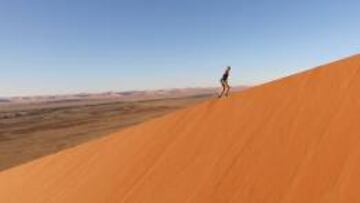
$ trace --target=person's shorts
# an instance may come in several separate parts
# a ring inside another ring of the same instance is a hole
[[[227,83],[229,81],[222,79],[220,81],[223,85],[223,83]]]

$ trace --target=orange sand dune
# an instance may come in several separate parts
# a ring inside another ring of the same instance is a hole
[[[224,202],[249,203],[356,203],[360,202],[360,100],[360,54],[350,58],[295,75],[236,94],[228,99],[214,100],[202,104],[140,125],[99,140],[0,173],[0,202],[8,203],[19,202],[63,203],[72,202],[76,203],[129,202],[152,203],[180,203],[189,202],[220,203]]]

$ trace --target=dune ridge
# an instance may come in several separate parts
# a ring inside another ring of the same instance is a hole
[[[167,115],[114,134],[0,173],[0,202],[62,202],[117,202],[170,203],[197,202],[296,203],[311,203],[360,202],[360,195],[357,191],[360,185],[360,103],[360,54],[325,65],[238,93],[226,99],[214,99],[178,112]]]

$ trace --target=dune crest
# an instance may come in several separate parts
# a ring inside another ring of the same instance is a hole
[[[204,103],[128,129],[99,140],[70,149],[0,173],[0,202],[14,203],[25,202],[45,203],[52,202],[96,203],[109,202],[177,203],[192,202],[216,203],[223,202],[265,203],[285,203],[360,202],[360,193],[357,193],[360,183],[360,54],[355,56],[297,74],[235,94],[227,99],[215,99]]]

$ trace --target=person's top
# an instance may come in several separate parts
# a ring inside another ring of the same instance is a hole
[[[229,74],[229,70],[226,70],[224,74],[223,75],[221,80],[226,81],[228,80]]]

